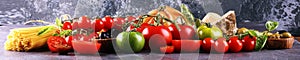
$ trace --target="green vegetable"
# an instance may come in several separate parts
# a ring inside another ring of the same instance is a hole
[[[279,23],[280,22],[272,21],[267,21],[265,25],[267,30],[268,31],[264,33],[260,33],[253,31],[249,31],[249,34],[252,36],[257,36],[256,44],[255,49],[256,51],[260,50],[265,46],[268,36],[268,34],[267,33],[274,30],[278,27]]]
[[[57,26],[59,26],[60,29],[63,25],[60,19],[58,18],[56,18],[55,22]]]
[[[184,21],[188,24],[187,25],[193,26],[191,25],[194,25],[194,17],[192,13],[191,13],[186,5],[182,4],[181,4],[180,8],[181,6],[181,12],[184,16],[185,17],[186,17],[188,21]]]
[[[56,28],[53,26],[49,26],[47,27],[42,29],[38,32],[37,36],[47,33],[50,31],[51,31]]]
[[[123,32],[119,34],[118,35],[116,38],[116,46],[123,52],[131,52],[129,51],[140,52],[142,50],[145,44],[145,40],[142,34],[138,32]]]
[[[280,22],[272,21],[267,21],[265,25],[267,30],[269,31],[273,31],[274,30],[278,27],[279,23]]]
[[[266,35],[261,36],[257,37],[255,49],[256,51],[260,50],[265,46],[268,36]]]
[[[209,23],[205,23],[207,24],[203,24],[197,28],[197,32],[200,40],[201,39],[202,40],[206,38],[212,38],[214,40],[219,39],[217,38],[223,37],[223,33],[218,27],[210,25]]]

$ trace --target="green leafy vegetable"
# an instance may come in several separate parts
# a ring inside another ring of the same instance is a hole
[[[280,22],[272,21],[267,21],[265,25],[267,30],[270,31],[274,30],[278,27],[279,23]]]
[[[44,28],[38,32],[37,36],[38,34],[38,36],[43,34],[47,33],[55,28],[54,26],[51,26]]]
[[[186,5],[182,4],[181,4],[180,8],[181,6],[181,12],[184,16],[185,17],[187,18],[187,21],[184,22],[188,23],[186,24],[191,26],[194,25],[194,17],[192,13],[191,13]]]
[[[60,29],[63,25],[60,19],[58,18],[56,18],[55,22],[57,26],[59,26]]]
[[[254,34],[256,32],[251,31],[253,32],[250,32],[250,36],[252,34],[253,35],[257,35],[257,37],[255,49],[257,51],[262,49],[265,45],[268,38],[267,33],[274,30],[278,27],[279,23],[280,22],[272,21],[267,21],[265,25],[267,30],[267,32],[256,34],[258,33]]]
[[[261,50],[265,45],[268,37],[266,36],[268,35],[265,35],[257,37],[255,48],[256,51]]]

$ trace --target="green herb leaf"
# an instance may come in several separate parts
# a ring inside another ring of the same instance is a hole
[[[37,36],[38,34],[38,36],[43,34],[47,33],[55,28],[54,26],[51,26],[44,28],[38,32]]]
[[[56,18],[55,22],[57,26],[59,26],[60,29],[63,25],[60,19],[58,18]]]
[[[261,50],[263,48],[264,48],[265,45],[268,37],[266,36],[268,35],[262,35],[264,36],[257,37],[255,48],[256,51]]]
[[[280,22],[272,21],[267,21],[265,25],[267,30],[269,31],[273,31],[274,30],[278,27],[279,23]]]
[[[181,12],[184,16],[185,17],[187,18],[187,21],[185,21],[187,25],[191,25],[190,26],[194,25],[194,17],[192,13],[191,13],[186,5],[182,4],[181,4],[180,8],[181,6]]]
[[[60,32],[60,36],[68,36],[72,35],[72,30],[63,30]]]

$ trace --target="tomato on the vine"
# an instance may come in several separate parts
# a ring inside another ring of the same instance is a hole
[[[113,19],[114,21],[114,23],[113,28],[118,29],[116,30],[122,31],[123,24],[125,23],[125,18],[119,17],[117,17]]]
[[[93,22],[93,27],[94,25],[95,32],[99,32],[100,31],[104,28],[104,24],[101,20],[101,18],[100,20],[99,18],[94,21],[96,22]]]
[[[134,21],[136,18],[133,16],[127,16],[126,20],[129,22]]]
[[[248,35],[244,37],[242,41],[243,43],[243,48],[241,48],[245,51],[253,51],[255,47],[256,41],[256,37]]]
[[[142,33],[142,32],[146,27],[150,26],[150,25],[146,23],[142,23],[140,27],[135,27],[132,25],[129,26],[126,31],[130,31],[134,29],[136,29],[136,31]]]
[[[106,16],[102,19],[102,23],[103,22],[105,26],[104,27],[105,30],[108,30],[112,28],[113,26],[113,22],[114,22],[112,17],[110,16]]]
[[[226,38],[219,38],[215,41],[214,45],[213,45],[216,52],[223,53],[227,52],[229,47],[228,43],[226,42]]]
[[[173,40],[174,39],[193,39],[193,38],[195,35],[195,31],[193,27],[185,25],[179,25],[180,31],[178,30],[174,24],[172,24],[168,27],[169,29],[172,33]]]
[[[77,28],[81,28],[88,29],[91,27],[91,23],[89,18],[87,16],[83,16],[79,18],[78,25],[79,27]]]
[[[165,47],[160,47],[160,51],[163,53],[164,53],[168,54],[173,52],[174,50],[174,46],[163,46]]]
[[[146,42],[146,49],[150,48],[149,47],[155,51],[159,51],[156,49],[158,49],[163,46],[170,45],[172,40],[172,35],[170,31],[166,28],[163,26],[149,26],[145,28],[142,33],[145,38]]]
[[[238,52],[242,50],[243,45],[241,40],[239,40],[237,36],[232,36],[234,37],[230,37],[228,44],[229,44],[229,51],[234,52]]]
[[[48,47],[49,48],[51,52],[67,52],[71,50],[72,48],[66,41],[65,39],[59,36],[53,36],[49,37],[47,41]]]
[[[77,22],[73,22],[72,26],[72,30],[79,28],[79,23]]]
[[[214,44],[215,43],[213,39],[212,41],[212,38],[205,38],[203,41],[203,46],[202,44],[201,49],[205,52],[210,52],[211,50],[212,48],[213,50],[212,44]]]
[[[70,22],[64,22],[63,25],[62,29],[65,30],[71,29],[72,31],[72,26]]]

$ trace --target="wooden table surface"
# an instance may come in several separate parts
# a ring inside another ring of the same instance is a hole
[[[123,59],[128,60],[137,60],[135,59],[142,60],[176,60],[180,59],[185,60],[206,60],[208,59],[217,60],[221,59],[226,60],[271,60],[299,60],[300,58],[300,44],[296,39],[293,46],[293,48],[289,49],[273,50],[269,50],[265,49],[261,51],[247,52],[232,53],[220,54],[199,53],[184,53],[178,54],[180,53],[168,54],[160,54],[156,53],[152,54],[145,53],[127,54],[120,54],[122,55],[114,54],[105,54],[101,53],[98,55],[76,55],[78,54],[70,55],[60,55],[57,53],[52,53],[49,51],[29,52],[20,52],[8,51],[4,50],[4,44],[6,40],[6,36],[8,35],[10,29],[24,27],[28,27],[30,26],[18,25],[2,25],[4,26],[0,26],[0,60],[116,60]]]

